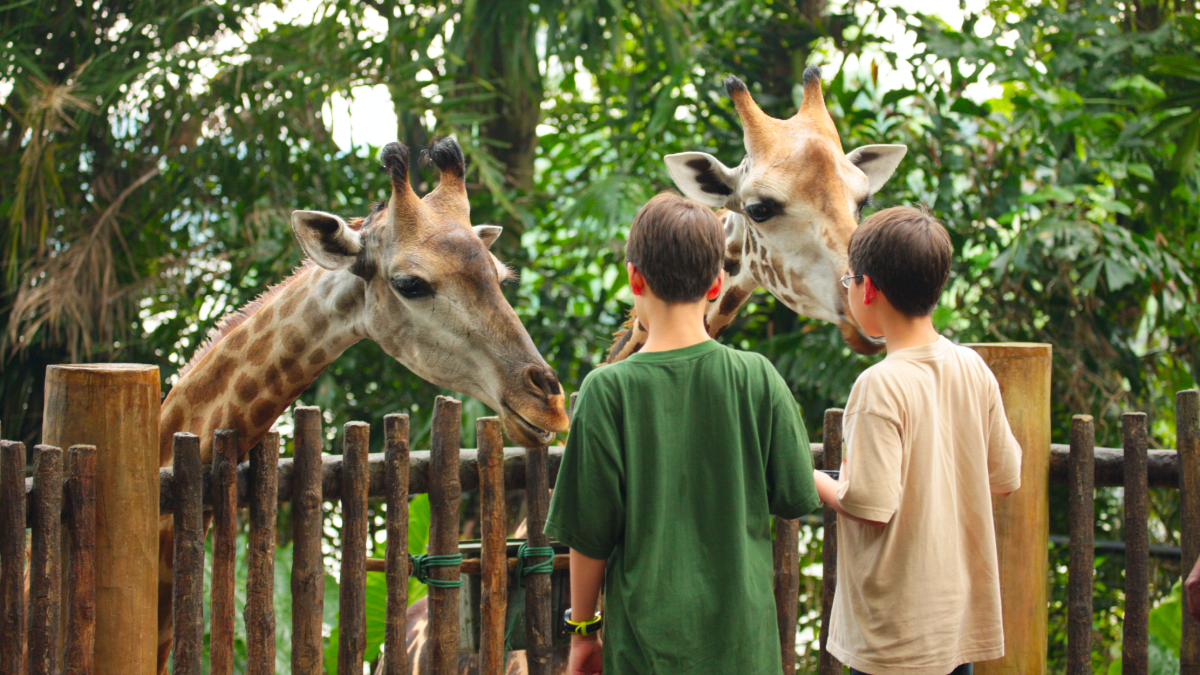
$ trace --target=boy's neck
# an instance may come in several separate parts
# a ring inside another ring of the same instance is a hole
[[[889,316],[880,318],[880,325],[882,329],[888,354],[904,349],[926,345],[937,341],[941,336],[933,326],[931,316],[910,317],[894,310],[888,312]]]
[[[640,352],[658,352],[686,348],[711,339],[704,325],[704,320],[706,301],[702,300],[695,303],[666,303],[655,297],[645,294],[636,298],[635,304],[639,320],[647,329],[648,337]]]

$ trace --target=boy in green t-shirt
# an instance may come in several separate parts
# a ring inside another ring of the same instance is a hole
[[[708,207],[672,194],[659,194],[640,210],[632,225],[626,249],[626,263],[638,318],[650,333],[643,349],[626,360],[593,371],[583,380],[545,531],[570,547],[572,622],[578,628],[572,638],[570,673],[624,675],[656,673],[722,675],[778,675],[781,666],[772,587],[773,574],[770,513],[789,519],[808,513],[818,505],[807,435],[788,387],[766,357],[725,347],[709,338],[704,325],[705,306],[721,292],[724,237],[720,223]],[[593,629],[601,584],[605,590],[603,642]]]

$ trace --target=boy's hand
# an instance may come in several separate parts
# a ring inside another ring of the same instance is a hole
[[[569,675],[599,675],[602,671],[602,643],[598,635],[586,636],[576,636],[572,635],[569,659]]]

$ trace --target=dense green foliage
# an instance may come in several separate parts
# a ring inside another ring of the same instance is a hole
[[[435,134],[455,134],[468,156],[474,222],[505,225],[497,250],[522,274],[509,296],[540,350],[570,390],[600,361],[630,302],[620,268],[624,232],[639,204],[670,184],[660,157],[671,152],[705,149],[732,166],[743,157],[740,124],[718,84],[727,72],[745,78],[764,110],[782,118],[796,108],[804,65],[824,65],[826,97],[848,150],[870,142],[906,143],[910,153],[876,199],[876,206],[923,201],[946,222],[959,255],[936,322],[955,341],[1035,341],[1053,344],[1053,440],[1065,442],[1071,413],[1094,414],[1101,445],[1118,445],[1121,411],[1147,410],[1156,447],[1174,446],[1173,394],[1200,379],[1200,189],[1200,21],[1175,4],[1137,6],[1094,0],[1027,5],[997,0],[959,26],[875,0],[839,5],[788,0],[489,1],[387,0],[77,2],[37,0],[0,7],[0,395],[4,436],[33,443],[39,435],[44,367],[60,362],[119,360],[159,364],[165,387],[218,319],[284,278],[302,259],[287,222],[295,207],[362,216],[388,189],[371,147],[339,148],[329,127],[332,105],[361,86],[385,86],[398,118],[396,137],[417,148]],[[856,375],[874,360],[852,355],[831,326],[804,319],[763,293],[753,298],[722,339],[769,355],[794,389],[815,438],[825,409],[841,405]],[[354,418],[376,422],[387,412],[427,409],[438,390],[412,376],[371,343],[361,343],[326,370],[300,400],[323,407],[333,429]],[[1102,567],[1098,580],[1098,668],[1106,666],[1119,631],[1120,560]],[[1154,538],[1175,543],[1179,507],[1174,492],[1153,494]],[[1098,536],[1120,537],[1119,493],[1100,492]],[[1154,582],[1165,593],[1179,572],[1165,562]],[[413,418],[417,446],[428,436],[428,417]],[[466,401],[464,418],[489,414],[480,403]],[[1062,632],[1056,628],[1051,659],[1062,659]],[[433,175],[414,172],[418,189]]]

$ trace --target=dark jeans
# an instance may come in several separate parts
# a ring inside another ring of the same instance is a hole
[[[973,664],[967,663],[969,664],[964,664],[954,669],[949,675],[973,675]],[[850,668],[851,675],[868,675],[853,668]]]

